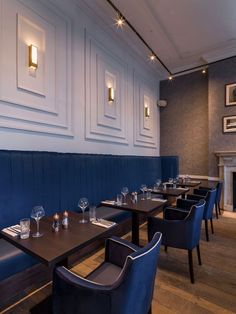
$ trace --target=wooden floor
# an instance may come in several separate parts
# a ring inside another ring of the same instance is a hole
[[[214,220],[215,235],[210,235],[210,242],[205,242],[205,237],[204,228],[202,231],[201,247],[202,261],[203,265],[199,266],[197,262],[197,255],[194,253],[194,260],[195,284],[190,283],[188,270],[187,255],[186,251],[168,248],[167,254],[161,249],[158,272],[155,284],[155,289],[153,303],[153,314],[184,313],[197,313],[201,314],[210,313],[218,314],[236,313],[236,213],[224,212],[223,216],[218,220]],[[33,313],[29,310],[51,293],[51,283],[47,286],[3,312],[8,314]],[[104,250],[100,250],[82,261],[73,268],[73,271],[83,276],[87,274],[103,261]],[[145,246],[146,240],[146,224],[141,229],[141,244]],[[126,237],[130,240],[130,233]]]

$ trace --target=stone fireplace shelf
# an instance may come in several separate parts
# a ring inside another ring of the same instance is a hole
[[[233,195],[235,195],[236,193],[236,188],[233,184],[233,173],[236,173],[236,151],[218,151],[214,153],[219,159],[218,168],[219,166],[219,178],[224,181],[224,187],[222,197],[222,204],[224,209],[230,211],[234,211],[233,199]]]

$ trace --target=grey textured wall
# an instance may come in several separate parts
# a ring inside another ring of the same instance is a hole
[[[179,155],[180,159],[180,173],[185,174],[214,176],[218,176],[217,158],[214,154],[215,151],[233,150],[236,151],[236,133],[227,134],[223,134],[222,129],[222,120],[223,116],[232,115],[236,115],[236,106],[225,107],[225,85],[231,83],[236,82],[236,57],[231,59],[219,62],[209,67],[207,76],[203,76],[199,71],[175,78],[172,82],[165,80],[160,83],[160,98],[168,100],[168,106],[161,110],[160,120],[161,124],[160,149],[161,155]]]
[[[230,115],[236,115],[236,106],[225,106],[225,84],[236,82],[236,56],[235,58],[220,62],[213,65],[209,68],[209,176],[218,176],[217,160],[214,154],[215,151],[219,151],[225,150],[232,151],[232,150],[236,151],[236,133],[231,133],[223,134],[222,129],[222,117]]]
[[[161,155],[178,155],[180,160],[180,174],[207,175],[208,171],[208,82],[207,75],[205,76],[198,72],[194,72],[183,76],[177,77],[172,81],[165,80],[160,83],[160,95],[161,99],[166,99],[168,103],[167,107],[161,109],[160,120],[160,128],[161,132],[160,141],[160,151]]]

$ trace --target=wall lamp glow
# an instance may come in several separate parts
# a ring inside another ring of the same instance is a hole
[[[149,118],[150,116],[150,110],[149,106],[145,106],[144,109],[144,114],[145,118]]]
[[[29,48],[29,66],[30,68],[37,69],[38,67],[38,48],[36,46],[32,45],[30,45]]]
[[[109,102],[113,102],[115,98],[114,92],[114,88],[113,87],[109,87],[108,90],[108,100]]]

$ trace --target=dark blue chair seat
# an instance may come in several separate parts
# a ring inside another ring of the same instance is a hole
[[[148,239],[150,240],[155,233],[156,232],[161,232],[163,236],[162,237],[162,244],[166,247],[164,248],[171,247],[188,250],[189,268],[191,283],[194,283],[193,261],[192,256],[192,251],[196,246],[198,257],[199,265],[201,265],[200,249],[199,244],[201,228],[201,224],[202,220],[205,203],[203,199],[197,203],[191,206],[189,211],[185,210],[180,210],[177,208],[167,207],[164,211],[164,220],[157,217],[148,217]]]
[[[105,261],[86,278],[82,278],[63,267],[59,267],[54,271],[53,288],[53,314],[69,314],[73,313],[84,314],[129,314],[133,313],[138,314],[146,314],[150,311],[153,293],[159,253],[161,241],[161,233],[156,233],[151,241],[144,248],[140,248],[124,240],[114,237],[106,241],[105,257]]]
[[[201,199],[204,199],[206,202],[205,209],[204,207],[203,219],[205,222],[205,226],[206,240],[209,241],[208,222],[209,219],[210,221],[212,234],[214,233],[213,222],[213,210],[215,202],[216,196],[216,189],[211,189],[206,191],[201,189],[194,189],[194,193],[196,194],[188,194],[187,196],[187,200],[191,200],[191,205],[194,201],[197,202]]]
[[[218,181],[215,187],[208,187],[200,186],[199,189],[203,190],[207,191],[206,192],[215,188],[216,188],[216,192],[215,205],[216,218],[218,219],[218,214],[221,215],[221,211],[220,204],[221,197],[223,185],[223,181],[219,181],[219,183]]]
[[[37,262],[34,258],[20,250],[3,239],[0,239],[0,280],[3,280],[10,276],[26,269],[36,264]]]

